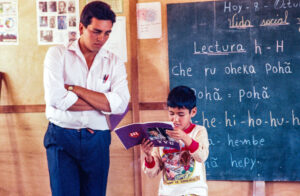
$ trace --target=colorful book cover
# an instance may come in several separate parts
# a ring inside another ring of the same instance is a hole
[[[117,129],[115,129],[115,132],[118,136],[126,149],[128,149],[134,146],[138,145],[142,143],[143,138],[145,138],[153,142],[154,146],[162,146],[169,147],[177,149],[180,149],[179,143],[174,139],[168,136],[166,132],[166,130],[173,130],[173,128],[171,124],[163,122],[148,122],[146,123],[136,123],[121,127]]]

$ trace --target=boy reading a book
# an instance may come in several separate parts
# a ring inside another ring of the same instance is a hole
[[[169,115],[169,120],[173,122],[174,130],[167,130],[168,135],[178,141],[181,145],[180,151],[178,150],[166,147],[153,147],[153,143],[148,140],[143,140],[141,147],[145,157],[143,165],[144,172],[150,177],[153,177],[157,175],[162,171],[162,178],[159,187],[159,196],[207,196],[206,172],[204,163],[208,156],[209,152],[209,145],[207,132],[205,127],[193,124],[190,119],[195,116],[197,111],[196,104],[196,98],[193,90],[185,86],[177,86],[169,93],[167,103]]]

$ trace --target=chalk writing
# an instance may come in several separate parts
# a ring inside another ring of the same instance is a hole
[[[274,8],[277,9],[287,9],[296,8],[300,8],[300,3],[298,2],[294,2],[291,0],[275,0],[274,4]]]
[[[204,45],[200,45],[200,47],[198,47],[197,42],[194,41],[194,50],[193,54],[195,55],[199,55],[203,54],[208,55],[227,55],[231,53],[246,53],[246,51],[244,48],[243,44],[239,43],[219,45],[218,41],[215,42],[215,44]]]
[[[299,117],[296,116],[294,112],[294,110],[292,110],[292,122],[293,126],[297,126],[295,125],[299,126],[300,124]]]
[[[231,135],[229,134],[227,134],[227,144],[228,146],[236,148],[236,147],[247,146],[254,146],[261,147],[265,145],[265,140],[266,139],[262,138],[257,139],[254,134],[251,137],[251,139],[246,138],[238,139],[233,139]]]
[[[291,24],[287,22],[288,16],[288,12],[286,9],[284,18],[277,18],[263,19],[261,23],[260,22],[260,26],[274,26],[283,25],[287,25]]]
[[[253,27],[253,25],[252,25],[250,20],[246,19],[244,19],[244,16],[241,16],[241,20],[238,20],[237,16],[236,18],[237,14],[234,14],[231,19],[228,19],[229,24],[229,28],[235,28],[240,29],[238,28],[243,29]]]
[[[255,67],[252,65],[248,65],[244,64],[239,66],[233,66],[232,62],[230,62],[228,67],[227,65],[225,68],[225,74],[227,75],[234,74],[232,75],[243,74],[247,75],[252,74],[256,74]]]
[[[183,68],[182,64],[180,62],[179,65],[176,65],[172,67],[172,75],[177,76],[181,76],[186,77],[184,76],[191,77],[192,77],[192,69],[191,67]]]
[[[257,100],[264,99],[269,99],[270,97],[269,93],[266,91],[268,91],[268,87],[264,86],[263,86],[261,91],[257,91],[256,87],[254,86],[253,85],[252,89],[244,90],[246,89],[239,89],[239,102],[243,102],[244,99],[259,99]]]
[[[196,97],[199,99],[203,99],[211,101],[221,101],[223,99],[219,92],[220,89],[219,88],[207,89],[207,87],[204,87],[204,90],[200,90],[197,92],[195,88],[192,88],[192,89],[195,93]]]
[[[265,71],[267,75],[271,73],[274,74],[291,74],[293,73],[291,68],[290,66],[290,62],[286,62],[280,63],[282,62],[278,61],[277,65],[271,65],[270,63],[266,63],[265,66]]]
[[[275,44],[276,52],[276,53],[280,53],[279,52],[283,53],[284,51],[284,41],[282,40],[280,41],[276,40],[276,46]],[[260,54],[261,56],[262,52],[262,46],[259,44],[258,43],[256,39],[255,38],[254,43],[255,54]]]
[[[207,74],[211,75],[215,75],[216,73],[216,68],[213,68],[205,67],[205,76],[209,75]]]
[[[232,167],[239,168],[248,169],[252,170],[253,169],[256,162],[256,158],[245,157],[239,158],[233,157],[232,153],[230,153],[231,168]]]
[[[229,12],[235,12],[240,13],[242,9],[242,5],[232,5],[230,1],[229,2],[225,1],[224,4],[224,13]]]
[[[205,164],[206,168],[218,168],[219,167],[218,164],[218,158],[216,157],[211,156],[206,160]]]

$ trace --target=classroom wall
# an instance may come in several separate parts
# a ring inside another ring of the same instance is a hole
[[[43,66],[43,62],[46,52],[50,45],[42,46],[38,44],[37,37],[36,0],[18,0],[19,28],[19,45],[0,45],[0,72],[4,73],[0,95],[0,196],[41,196],[51,195],[48,172],[46,154],[43,144],[43,139],[48,123],[44,113]],[[111,161],[108,186],[107,189],[107,195],[134,195],[134,184],[133,180],[134,176],[133,167],[133,150],[126,151],[118,139],[115,134],[112,135],[111,156]],[[124,1],[124,12],[122,16],[129,16],[129,1]],[[128,124],[132,122],[131,113],[130,111],[120,125]],[[131,60],[129,57],[126,66],[129,80],[131,76]],[[127,40],[130,44],[130,28],[127,28]],[[86,2],[85,0],[79,0],[81,10]],[[131,57],[131,48],[128,44],[128,56]],[[127,26],[129,26],[129,20],[127,19]]]
[[[36,13],[36,1],[19,0],[19,46],[0,46],[0,71],[4,73],[0,101],[0,195],[19,195],[23,196],[50,195],[49,179],[45,151],[43,144],[43,137],[47,126],[47,122],[44,112],[43,87],[42,83],[43,63],[44,56],[49,46],[37,46]],[[128,60],[126,64],[130,89],[131,92],[136,92],[132,96],[141,104],[146,103],[150,107],[146,109],[141,106],[139,114],[135,114],[131,110],[120,124],[124,125],[134,121],[133,116],[138,115],[138,120],[143,121],[168,120],[167,113],[161,106],[166,99],[169,90],[168,73],[168,58],[166,4],[173,3],[196,2],[183,0],[160,0],[162,7],[162,35],[161,39],[137,40],[136,35],[136,31],[135,2],[153,2],[146,0],[123,0],[125,12],[119,15],[126,16]],[[108,196],[122,195],[127,196],[139,195],[134,184],[140,184],[142,195],[147,196],[157,196],[159,177],[151,179],[141,173],[141,181],[135,182],[136,174],[140,172],[133,166],[143,158],[134,156],[133,149],[126,151],[113,132],[111,150],[111,164],[107,192]],[[248,196],[253,194],[253,182],[212,181],[208,182],[210,196],[229,195],[242,195]],[[300,190],[300,184],[295,182],[267,182],[265,186],[266,195],[290,196],[297,195]],[[80,9],[85,5],[85,0],[80,0]],[[132,67],[137,68],[138,72],[132,72]],[[132,82],[137,82],[138,86],[133,86]]]

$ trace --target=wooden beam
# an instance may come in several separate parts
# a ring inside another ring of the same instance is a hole
[[[138,46],[137,29],[137,25],[136,8],[137,0],[130,0],[129,3],[129,11],[130,31],[130,35],[131,69],[131,96],[132,116],[133,122],[138,122],[140,121],[139,114],[140,109],[139,106],[139,82],[138,75],[139,77],[138,68],[138,49],[137,51]],[[134,179],[134,184],[135,196],[141,196],[142,194],[142,186],[141,169],[140,152],[140,148],[141,147],[137,146],[133,148],[133,155]]]
[[[1,98],[1,94],[2,84],[3,74],[4,76],[3,72],[0,72],[0,100]]]
[[[41,113],[45,112],[45,104],[37,104],[33,105],[0,105],[0,113]],[[139,111],[143,110],[166,110],[167,108],[167,106],[165,102],[141,102],[143,103],[138,103],[138,106],[134,105],[131,103],[129,105],[129,110],[132,110],[134,113],[135,111],[132,109],[135,108],[136,111],[137,107]],[[138,118],[134,119],[137,120],[137,119]],[[134,121],[137,122],[139,121]]]
[[[39,104],[41,105],[4,105],[0,106],[0,113],[41,113],[45,112],[45,105],[43,104]]]
[[[143,103],[139,103],[140,110],[166,110],[167,108],[167,104],[164,102],[141,102]]]

